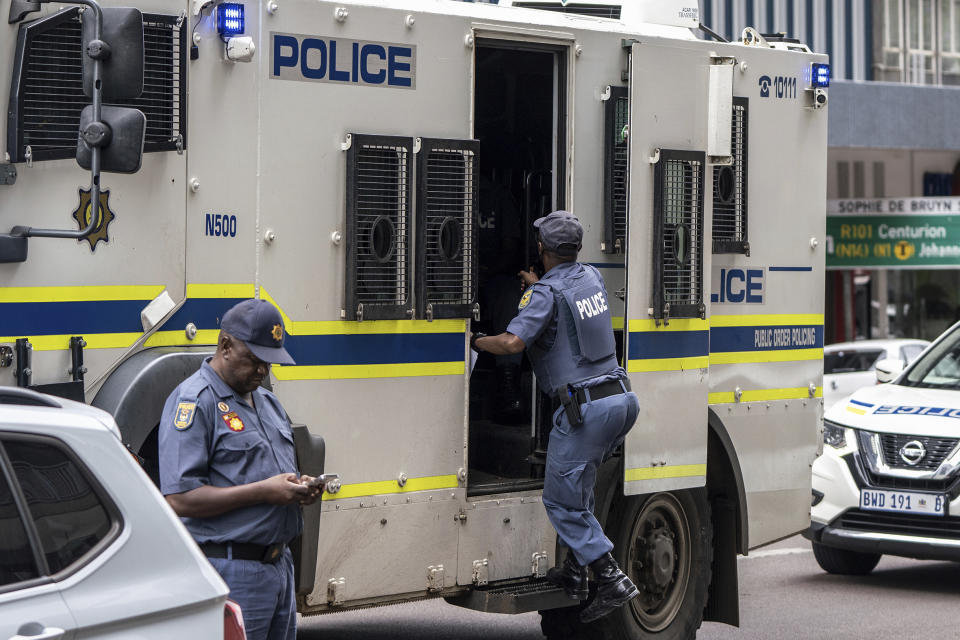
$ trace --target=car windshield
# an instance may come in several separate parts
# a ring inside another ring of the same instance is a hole
[[[883,350],[858,350],[851,349],[826,353],[824,357],[824,374],[830,374],[869,371],[883,354]]]
[[[952,389],[960,389],[960,330],[956,330],[941,342],[922,356],[901,382],[905,386]]]

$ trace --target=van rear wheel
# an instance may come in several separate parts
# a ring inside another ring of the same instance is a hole
[[[661,640],[687,640],[694,637],[701,624],[710,582],[713,551],[710,508],[704,488],[624,498],[616,505],[608,526],[608,534],[615,545],[614,556],[641,593],[627,604],[590,625],[581,624],[578,617],[581,606],[541,612],[543,634],[551,640],[592,640],[596,639],[627,640],[654,638]]]

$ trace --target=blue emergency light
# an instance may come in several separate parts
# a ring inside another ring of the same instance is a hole
[[[244,5],[239,3],[221,3],[217,9],[217,30],[222,39],[226,39],[244,33],[245,22],[244,17]]]
[[[811,76],[812,85],[814,88],[829,87],[830,81],[830,65],[825,63],[812,63]]]

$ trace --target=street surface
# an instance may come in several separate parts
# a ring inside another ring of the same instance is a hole
[[[816,563],[808,541],[798,536],[758,550],[739,560],[741,628],[705,622],[697,636],[698,640],[848,639],[920,639],[957,637],[960,626],[957,599],[960,594],[960,564],[911,560],[885,556],[872,574],[862,577],[833,576],[823,572]],[[538,613],[513,616],[475,613],[435,599],[393,606],[302,619],[299,640],[421,640],[425,639],[462,640],[541,640]]]

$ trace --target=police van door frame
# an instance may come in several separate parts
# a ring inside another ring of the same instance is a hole
[[[471,138],[476,139],[477,71],[477,52],[480,47],[555,54],[553,103],[554,133],[552,149],[553,172],[552,189],[552,210],[562,209],[573,199],[572,172],[567,169],[573,165],[574,79],[576,37],[572,33],[492,24],[474,23],[472,37],[470,124]],[[486,496],[502,493],[517,493],[527,491],[542,491],[542,481],[526,482],[515,488],[506,485],[494,491],[470,492],[469,465],[470,397],[470,376],[468,370],[464,401],[465,405],[464,467],[467,471],[466,487],[469,499],[482,499]],[[534,378],[531,401],[531,437],[546,446],[546,434],[538,434],[538,389]]]

